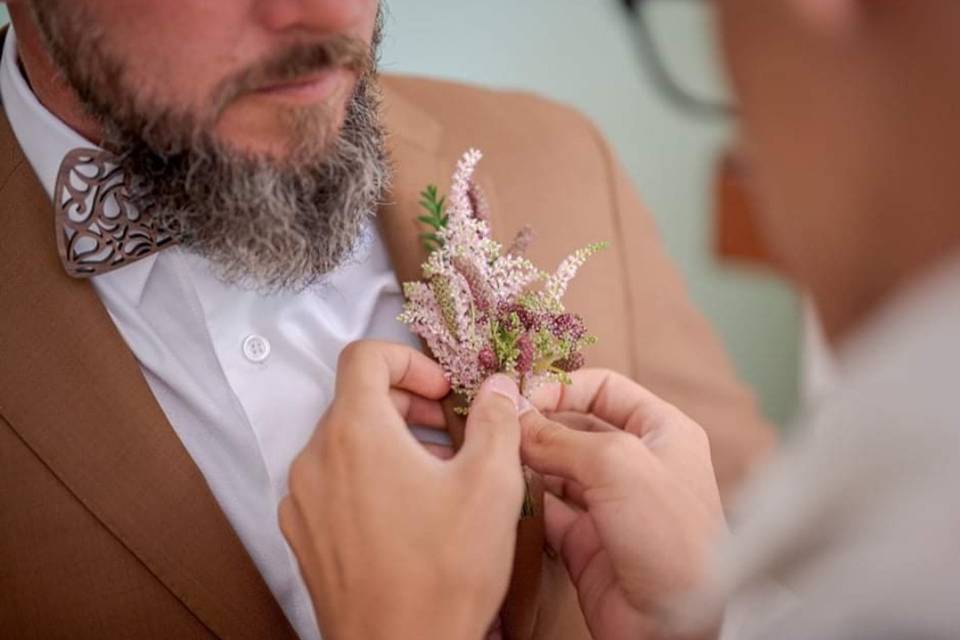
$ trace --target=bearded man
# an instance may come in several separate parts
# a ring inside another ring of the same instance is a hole
[[[772,439],[704,320],[692,309],[642,207],[606,144],[587,121],[565,108],[526,95],[497,93],[432,81],[378,76],[375,67],[381,8],[376,0],[128,0],[15,0],[8,3],[13,26],[2,33],[0,145],[0,553],[0,635],[7,637],[318,638],[314,609],[275,519],[291,461],[309,438],[332,395],[338,355],[346,344],[364,337],[416,344],[396,320],[402,301],[398,280],[416,278],[422,257],[416,223],[418,191],[448,174],[464,148],[480,145],[488,154],[480,180],[489,200],[495,235],[503,241],[529,223],[540,232],[530,257],[550,264],[587,238],[614,242],[568,294],[602,342],[591,353],[591,363],[623,371],[684,408],[710,432],[719,480],[730,491]],[[546,562],[536,637],[587,637],[563,567]]]

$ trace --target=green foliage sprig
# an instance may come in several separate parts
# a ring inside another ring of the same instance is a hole
[[[439,196],[437,185],[429,185],[421,193],[420,205],[427,213],[418,217],[419,221],[430,227],[432,231],[423,232],[419,236],[428,253],[443,247],[443,240],[438,236],[437,232],[446,227],[449,221],[449,217],[445,211],[445,204],[446,198]]]

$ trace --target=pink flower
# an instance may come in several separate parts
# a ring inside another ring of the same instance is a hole
[[[470,403],[483,380],[497,370],[514,376],[527,396],[543,382],[567,381],[567,373],[583,365],[582,347],[592,343],[579,316],[564,311],[561,299],[568,285],[584,262],[605,244],[590,245],[565,259],[554,274],[547,275],[521,255],[532,234],[527,227],[519,234],[513,251],[507,252],[491,237],[485,201],[471,178],[481,157],[480,151],[470,150],[459,160],[447,202],[446,225],[436,231],[440,246],[431,252],[423,266],[424,281],[404,284],[405,306],[399,319],[423,339],[444,370],[454,390]]]

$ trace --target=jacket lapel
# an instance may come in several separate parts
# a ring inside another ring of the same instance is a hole
[[[444,169],[439,150],[442,134],[441,126],[427,114],[401,96],[387,84],[384,89],[385,98],[384,111],[388,134],[388,150],[392,164],[392,186],[389,198],[379,209],[378,218],[380,230],[398,280],[402,283],[421,279],[420,267],[426,256],[418,234],[423,231],[417,219],[419,215],[419,193],[429,184],[440,184]]]
[[[443,146],[444,139],[443,128],[433,117],[392,88],[390,78],[384,78],[385,118],[388,132],[388,148],[393,165],[391,197],[379,210],[379,228],[398,279],[401,283],[422,279],[421,265],[427,256],[418,235],[426,229],[417,219],[423,212],[419,205],[421,191],[429,184],[437,185],[443,194],[449,191],[450,179],[461,154],[468,149],[448,149]],[[492,217],[490,221],[493,235],[503,243],[506,239],[498,234],[497,214],[498,210],[494,185],[484,176],[482,165],[476,178],[488,201]]]
[[[51,204],[21,152],[8,123],[0,110],[0,298],[3,310],[0,319],[0,411],[22,439],[64,485],[130,552],[216,635],[223,638],[295,638],[295,634],[207,486],[205,480],[165,418],[148,387],[135,360],[88,282],[71,279],[64,273],[57,256]]]

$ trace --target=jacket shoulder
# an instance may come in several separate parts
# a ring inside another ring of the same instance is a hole
[[[383,75],[382,82],[389,95],[393,94],[412,104],[442,126],[451,142],[463,143],[486,147],[500,140],[509,140],[514,153],[531,148],[542,154],[545,146],[552,147],[559,145],[569,150],[601,152],[604,142],[596,127],[587,117],[573,107],[526,91],[492,89],[458,82],[422,77],[399,75]]]

